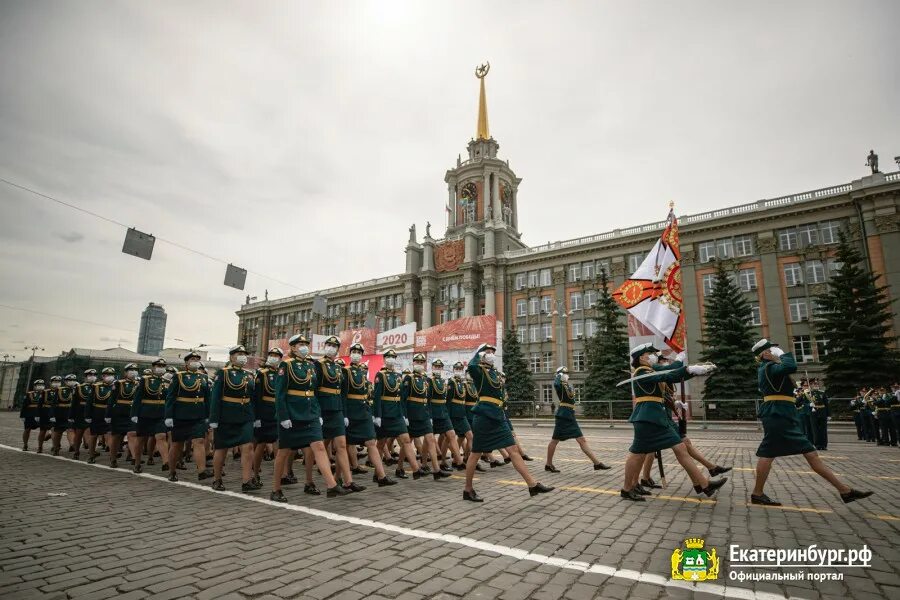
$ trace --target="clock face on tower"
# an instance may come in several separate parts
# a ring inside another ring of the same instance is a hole
[[[462,186],[459,198],[460,207],[464,223],[470,223],[475,222],[476,218],[477,194],[477,187],[475,183],[470,181]]]

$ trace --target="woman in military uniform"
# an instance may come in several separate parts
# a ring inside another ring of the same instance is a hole
[[[53,415],[58,391],[61,386],[61,376],[53,376],[50,378],[49,388],[45,389],[42,394],[39,406],[39,418],[38,453],[43,453],[43,446],[46,440],[51,437],[55,419]]]
[[[89,424],[88,436],[89,454],[88,463],[94,464],[98,455],[97,446],[99,438],[107,435],[109,430],[106,418],[107,406],[112,396],[115,379],[115,370],[110,367],[106,367],[101,370],[101,380],[91,384],[91,401],[85,403],[85,421]]]
[[[230,448],[238,447],[240,453],[242,476],[242,492],[246,493],[260,489],[252,473],[253,452],[251,446],[255,418],[252,400],[254,392],[254,378],[252,373],[244,368],[248,359],[248,354],[243,345],[236,345],[229,350],[229,364],[218,371],[213,386],[210,403],[210,427],[214,433],[214,477],[212,488],[218,491],[226,490],[222,481],[224,461]]]
[[[472,484],[479,454],[503,448],[507,451],[514,467],[526,482],[531,496],[552,491],[553,487],[543,485],[533,478],[522,458],[502,410],[502,388],[499,373],[494,367],[496,348],[489,344],[482,344],[476,351],[469,363],[467,369],[479,394],[478,402],[474,408],[472,452],[466,462],[466,479],[463,499],[474,502],[484,501],[475,491]]]
[[[32,391],[27,391],[23,400],[19,415],[23,422],[23,451],[27,451],[30,437],[32,430],[40,428],[40,414],[45,388],[45,383],[43,379],[38,379],[33,382]],[[39,448],[39,452],[42,452],[42,448]]]
[[[368,457],[375,470],[373,481],[381,487],[398,483],[387,476],[377,448],[374,420],[369,403],[369,389],[365,366],[360,362],[366,351],[361,344],[355,343],[349,348],[350,366],[344,368],[341,391],[344,405],[344,414],[347,421],[347,433],[348,459],[355,460],[356,445],[363,445],[367,448]]]
[[[200,372],[200,355],[192,350],[185,355],[185,370],[177,372],[168,386],[165,407],[165,426],[171,430],[172,442],[169,453],[169,481],[178,481],[176,468],[182,456],[186,442],[192,444],[192,452],[198,475],[198,481],[212,477],[212,473],[206,468],[206,455],[205,440],[208,427],[209,386],[207,377]]]
[[[551,440],[548,446],[545,470],[550,472],[559,473],[559,469],[553,465],[553,459],[557,445],[562,441],[575,439],[583,453],[591,460],[594,470],[607,470],[612,468],[597,460],[592,451],[578,424],[575,414],[574,391],[568,382],[569,372],[567,366],[562,366],[557,369],[553,386],[559,402],[559,406],[555,415],[555,425]]]
[[[295,335],[289,341],[292,354],[279,365],[276,380],[276,418],[279,422],[278,433],[278,450],[276,456],[272,492],[269,499],[280,502],[288,502],[282,491],[282,478],[288,469],[288,461],[293,459],[294,450],[309,447],[321,474],[327,484],[327,497],[341,496],[350,492],[337,484],[331,472],[329,459],[323,441],[321,412],[315,393],[317,385],[315,363],[309,359],[310,342],[305,336]]]
[[[762,422],[764,435],[756,453],[758,457],[755,486],[751,495],[751,502],[756,505],[781,506],[764,493],[764,487],[774,461],[776,457],[802,454],[812,469],[837,489],[844,504],[870,496],[873,492],[856,490],[842,483],[820,458],[814,447],[802,430],[797,414],[792,393],[795,387],[790,375],[798,370],[792,353],[787,353],[763,337],[751,348],[759,363],[758,374],[758,385],[764,400],[759,410],[759,416]]]
[[[109,449],[110,455],[110,468],[118,468],[117,460],[122,446],[123,438],[131,432],[135,431],[135,426],[131,419],[131,413],[133,401],[139,386],[138,379],[139,370],[136,364],[130,362],[125,368],[125,377],[114,382],[112,396],[109,400],[106,411],[106,421],[110,426],[110,433],[111,441]],[[129,435],[129,447],[132,456],[136,456],[134,435]],[[140,464],[135,462],[136,466]]]
[[[429,402],[431,398],[431,384],[425,373],[426,358],[424,354],[418,353],[413,356],[413,372],[404,379],[401,388],[401,403],[405,408],[408,422],[409,434],[412,439],[423,437],[422,461],[426,461],[426,455],[430,457],[433,479],[438,480],[450,476],[449,472],[442,470],[442,465],[438,462],[436,442],[434,437]]]
[[[61,448],[61,440],[63,435],[74,422],[71,418],[72,399],[74,395],[74,388],[77,384],[77,380],[75,374],[69,374],[64,378],[62,387],[57,388],[55,394],[51,391],[51,398],[52,414],[51,421],[53,425],[51,452],[53,456],[59,456]]]
[[[453,376],[448,383],[447,397],[449,414],[457,439],[461,441],[460,448],[463,455],[463,461],[467,460],[471,447],[472,432],[467,414],[466,397],[465,365],[458,361],[453,366]]]
[[[440,436],[435,440],[439,448],[438,452],[443,471],[448,469],[445,464],[447,449],[450,449],[454,468],[458,470],[465,470],[465,465],[462,459],[458,441],[448,408],[449,386],[447,381],[442,377],[443,363],[440,359],[435,359],[432,363],[432,371],[430,381],[429,405],[431,413],[433,436]]]
[[[84,371],[84,382],[75,386],[72,401],[71,416],[73,420],[73,432],[71,444],[74,450],[73,458],[79,461],[82,444],[86,442],[84,436],[89,427],[86,417],[90,409],[90,405],[93,400],[94,384],[97,379],[97,373],[95,369],[88,369]]]
[[[164,422],[165,412],[165,401],[167,381],[163,377],[166,371],[166,360],[158,357],[153,363],[149,374],[144,374],[138,382],[131,407],[130,418],[135,427],[135,442],[132,446],[134,461],[134,472],[139,474],[142,470],[141,460],[144,446],[148,445],[148,465],[154,465],[154,451],[157,447],[160,453],[162,465],[162,471],[168,471],[166,429]],[[147,444],[148,440],[155,440],[155,444]]]
[[[391,439],[396,439],[400,445],[400,455],[405,457],[413,470],[413,478],[417,479],[425,475],[416,458],[416,454],[407,429],[409,421],[407,417],[405,403],[401,401],[401,392],[402,382],[401,375],[394,371],[396,356],[395,350],[387,350],[384,354],[384,368],[376,373],[373,394],[374,421],[379,442],[387,445]],[[402,467],[402,457],[395,474],[399,478],[405,479],[408,477]]]
[[[278,367],[283,359],[284,353],[279,347],[272,347],[268,352],[267,359],[265,365],[257,370],[253,396],[253,405],[255,418],[253,436],[255,445],[253,463],[253,468],[255,483],[261,486],[260,475],[261,465],[268,446],[277,442],[277,422],[275,412],[275,383]]]

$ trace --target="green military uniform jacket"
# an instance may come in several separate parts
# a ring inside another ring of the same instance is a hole
[[[439,376],[432,375],[429,381],[430,390],[429,391],[429,401],[431,416],[432,420],[450,419],[447,403],[449,392],[448,381]]]
[[[199,372],[185,371],[179,371],[173,377],[167,390],[165,409],[165,418],[176,420],[198,420],[208,418],[208,411],[210,390],[207,376]]]
[[[40,405],[40,410],[41,418],[46,419],[54,416],[56,406],[58,402],[58,398],[59,388],[55,389],[53,388],[44,389],[43,399]]]
[[[404,406],[405,410],[405,416],[411,421],[425,421],[431,418],[429,407],[429,402],[431,398],[431,386],[428,377],[423,374],[417,373],[413,373],[404,377],[401,387],[401,402]]]
[[[774,416],[796,417],[798,413],[793,404],[794,398],[793,393],[796,386],[790,376],[798,369],[792,353],[786,352],[780,356],[780,364],[772,361],[763,360],[758,368],[758,388],[764,397],[764,401],[759,411],[759,416],[763,418]]]
[[[448,382],[447,391],[447,407],[451,419],[457,419],[466,418],[466,396],[465,381],[452,376]]]
[[[369,404],[369,387],[365,369],[358,365],[352,364],[344,368],[341,387],[341,394],[343,402],[343,412],[345,417],[352,421],[371,419],[371,414]]]
[[[101,381],[92,384],[93,389],[92,400],[90,404],[86,405],[85,412],[87,418],[92,419],[97,418],[101,419],[105,418],[108,412],[108,407],[113,395],[113,386]]]
[[[114,382],[112,386],[112,396],[107,404],[106,415],[107,418],[125,419],[130,419],[133,402],[139,386],[139,382],[126,379],[119,379]]]
[[[66,426],[73,417],[71,412],[72,402],[72,398],[74,394],[74,388],[70,388],[63,386],[57,390],[57,394],[55,396],[55,400],[52,405],[52,416],[56,419],[55,424],[57,427]]]
[[[313,362],[317,381],[316,395],[321,412],[334,412],[343,410],[343,400],[341,395],[342,377],[342,368],[331,358],[325,357],[317,361]]]
[[[686,366],[679,361],[675,361],[668,365],[641,366],[633,369],[633,377],[650,374],[649,377],[633,382],[633,393],[635,397],[635,406],[629,419],[630,422],[647,422],[671,428],[672,419],[666,412],[664,405],[664,400],[666,392],[666,384],[674,384],[691,378],[687,371]]]
[[[373,395],[373,401],[374,417],[384,419],[401,419],[406,417],[406,408],[401,399],[402,375],[392,370],[382,369],[375,376]]]
[[[502,421],[506,419],[503,409],[503,390],[499,373],[493,366],[482,363],[479,353],[476,353],[467,365],[467,371],[473,379],[473,390],[477,395],[477,402],[472,410],[474,414]]]
[[[810,409],[815,409],[814,414],[820,418],[822,418],[823,416],[822,412],[824,412],[824,418],[830,416],[830,406],[829,399],[823,390],[811,390],[809,394],[811,404]]]
[[[257,370],[256,379],[253,392],[253,408],[256,419],[262,422],[272,422],[276,421],[276,391],[277,369],[266,366]]]
[[[320,406],[316,396],[317,381],[316,366],[313,360],[294,357],[290,357],[280,363],[276,377],[275,385],[276,407],[276,418],[278,422],[289,420],[303,422],[318,421],[321,416]]]
[[[156,420],[163,419],[165,412],[166,390],[165,380],[161,376],[153,375],[145,375],[139,380],[132,404],[130,416],[141,419]]]
[[[250,371],[234,365],[228,364],[216,373],[210,398],[210,414],[209,418],[211,423],[224,423],[237,424],[251,422],[255,420],[252,400],[255,383],[253,375]]]
[[[39,391],[27,391],[24,397],[20,411],[20,418],[31,418],[35,419],[39,418],[41,407],[43,401],[44,391]]]

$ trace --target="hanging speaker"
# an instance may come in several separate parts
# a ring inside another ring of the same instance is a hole
[[[127,230],[122,250],[122,252],[127,254],[147,260],[151,259],[153,249],[155,242],[155,236],[144,233],[133,228]]]
[[[227,267],[224,281],[224,285],[238,289],[243,290],[246,282],[247,270],[233,265],[229,263]]]

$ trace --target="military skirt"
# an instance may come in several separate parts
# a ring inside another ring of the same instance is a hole
[[[66,431],[70,426],[67,418],[65,419],[57,419],[55,423],[52,423],[52,427],[53,431],[58,433]]]
[[[359,445],[376,438],[376,434],[373,419],[369,417],[364,419],[351,419],[346,433],[347,439],[347,443],[351,445]]]
[[[323,422],[321,427],[322,433],[324,439],[331,439],[346,435],[346,431],[344,423],[344,416],[342,411],[322,411],[322,416]]]
[[[555,424],[552,436],[552,440],[563,441],[571,439],[576,439],[584,436],[573,413],[572,415],[560,414],[558,411],[555,417]]]
[[[383,417],[381,427],[378,427],[376,433],[378,439],[394,438],[404,434],[408,433],[407,427],[402,417]]]
[[[104,435],[109,432],[109,424],[106,423],[104,418],[102,415],[99,417],[93,416],[90,424],[89,425],[90,432],[92,436]]]
[[[114,435],[125,435],[131,431],[135,431],[136,428],[135,424],[131,421],[130,416],[125,415],[123,416],[113,416],[110,425],[110,432]]]
[[[454,430],[453,423],[449,417],[442,417],[438,418],[432,418],[432,430],[435,435],[445,433]]]
[[[629,452],[637,454],[646,454],[673,447],[682,442],[680,435],[674,425],[662,424],[649,421],[636,421],[631,423],[634,427],[634,438],[631,446]]]
[[[296,450],[310,446],[314,442],[323,441],[323,429],[318,419],[311,421],[304,421],[292,420],[292,428],[286,429],[279,424],[277,428],[277,434],[279,449],[292,449]]]
[[[219,423],[218,427],[214,430],[214,449],[219,450],[240,446],[250,443],[253,438],[253,421],[247,421],[242,423]]]
[[[515,441],[513,437],[512,432],[506,419],[496,419],[485,415],[475,414],[473,417],[472,430],[473,434],[472,447],[472,452],[478,453],[489,452],[497,449],[510,447],[515,445]]]
[[[39,419],[34,416],[27,416],[23,418],[23,425],[24,429],[29,430],[38,429],[40,425],[39,424]]]
[[[182,442],[204,438],[208,429],[208,425],[205,418],[200,419],[184,420],[174,420],[174,425],[172,429],[172,440],[175,442]]]
[[[452,418],[452,422],[453,428],[457,436],[464,437],[466,433],[471,432],[471,425],[469,421],[467,416],[460,416],[458,417]]]
[[[74,419],[74,423],[70,424],[71,427],[77,430],[85,430],[89,428],[89,424],[88,424],[83,416],[78,416]]]
[[[412,438],[420,437],[433,432],[432,423],[432,419],[422,419],[414,420],[410,419],[409,428],[409,433]]]
[[[474,412],[473,414],[472,410],[474,407],[474,405],[468,405],[467,403],[466,408],[466,417],[469,423],[470,427],[472,426],[474,417]]]
[[[165,426],[163,418],[148,418],[139,418],[136,428],[136,435],[140,437],[151,437],[157,434],[164,434],[168,431]]]
[[[253,438],[256,443],[275,443],[278,439],[278,423],[274,421],[265,421],[263,420],[260,427],[253,429]]]
[[[765,415],[761,415],[764,435],[756,453],[759,458],[773,458],[808,453],[816,450],[804,431],[794,408],[790,406],[791,412],[784,410],[774,410]]]

